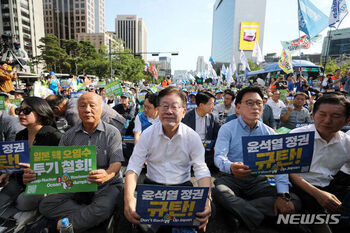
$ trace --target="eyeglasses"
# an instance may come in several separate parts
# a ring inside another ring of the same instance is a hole
[[[249,106],[250,107],[254,107],[252,106],[257,105],[259,107],[263,106],[263,101],[258,100],[256,101],[248,100],[244,102],[246,103],[245,104]]]
[[[15,109],[15,113],[16,115],[20,115],[22,111],[24,115],[29,115],[33,110],[32,108],[28,107],[24,108],[17,108]]]
[[[168,111],[169,109],[169,108],[173,111],[177,111],[181,108],[182,108],[181,106],[173,105],[170,106],[166,104],[161,104],[160,107],[163,111]]]

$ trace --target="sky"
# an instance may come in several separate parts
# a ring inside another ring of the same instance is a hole
[[[211,52],[213,10],[215,0],[105,0],[106,31],[115,31],[115,19],[118,14],[125,14],[136,15],[140,18],[143,18],[147,28],[148,34],[148,52],[179,52],[179,56],[172,56],[168,53],[161,54],[161,56],[171,56],[172,70],[172,74],[176,70],[196,70],[197,56],[204,56],[205,60],[209,59]],[[280,54],[282,49],[280,41],[289,41],[298,38],[297,0],[267,0],[264,34],[263,53],[275,53]],[[333,0],[311,0],[320,10],[328,16],[330,12],[330,7]],[[323,39],[312,45],[310,49],[302,51],[305,53],[321,53]],[[350,16],[348,15],[341,24],[339,28],[343,28],[350,27]],[[158,58],[149,55],[148,60],[158,60]],[[322,36],[326,35],[328,28],[322,32]],[[346,0],[348,7],[350,6],[350,0]]]

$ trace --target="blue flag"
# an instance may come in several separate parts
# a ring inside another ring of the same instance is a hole
[[[298,10],[299,26],[299,30],[302,31],[312,39],[314,37],[324,30],[324,29],[328,27],[328,17],[308,0],[298,0]]]
[[[214,59],[210,56],[209,61],[210,62],[214,64],[215,64],[215,63]]]
[[[331,10],[329,18],[329,27],[331,27],[338,28],[344,18],[347,16],[348,12],[347,6],[345,0],[333,0],[332,7],[331,5]]]

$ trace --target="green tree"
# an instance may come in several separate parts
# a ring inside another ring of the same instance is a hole
[[[336,62],[331,60],[331,58],[329,58],[327,63],[326,63],[324,71],[326,75],[327,74],[334,73],[336,69],[339,69],[339,66],[337,66]]]
[[[260,65],[258,65],[250,59],[248,59],[248,63],[251,71],[256,71],[261,69]]]

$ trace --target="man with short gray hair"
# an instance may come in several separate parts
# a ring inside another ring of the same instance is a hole
[[[84,231],[98,225],[107,219],[113,213],[117,200],[117,198],[121,190],[123,181],[120,173],[121,161],[124,161],[122,150],[122,139],[118,130],[110,124],[106,123],[101,120],[102,108],[102,99],[96,94],[91,92],[87,92],[80,97],[78,101],[78,109],[79,117],[82,122],[68,130],[61,139],[59,146],[96,145],[96,150],[97,170],[91,171],[87,177],[88,181],[98,184],[98,191],[89,193],[69,193],[53,194],[48,196],[40,203],[39,210],[46,217],[52,219],[61,219],[67,217],[72,224],[75,232],[79,232]],[[61,229],[61,220],[58,220],[57,229]]]

